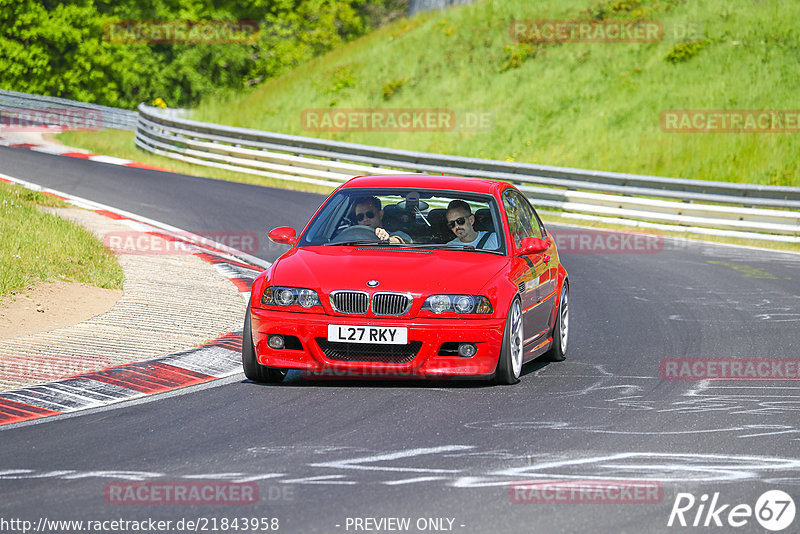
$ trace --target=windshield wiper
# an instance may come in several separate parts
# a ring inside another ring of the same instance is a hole
[[[342,246],[363,245],[367,244],[372,245],[380,244],[385,242],[378,241],[366,240],[352,240],[348,241],[336,242],[323,243],[322,246]]]
[[[448,244],[446,243],[443,244],[429,243],[422,244],[403,243],[401,244],[391,244],[394,246],[409,248],[425,248],[444,249],[481,252],[503,255],[502,251],[496,250],[479,249],[471,245]]]
[[[413,243],[397,243],[396,245],[404,247],[417,248],[452,248],[461,250],[462,249],[474,249],[474,247],[470,245],[459,245],[443,243],[421,243],[417,244]]]

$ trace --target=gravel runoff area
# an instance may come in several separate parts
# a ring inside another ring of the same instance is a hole
[[[167,243],[159,244],[156,236],[147,235],[151,250],[169,251],[149,254],[120,252],[118,258],[125,276],[123,295],[110,310],[74,325],[0,341],[0,392],[133,362],[140,362],[196,346],[232,331],[240,330],[246,307],[245,299],[250,293],[243,293],[214,266],[191,254],[170,249]],[[110,232],[130,234],[137,231],[129,225],[89,210],[77,208],[58,208],[50,211],[83,225],[102,239]]]

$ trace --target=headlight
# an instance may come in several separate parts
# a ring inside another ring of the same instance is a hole
[[[454,308],[457,313],[471,313],[474,307],[475,301],[472,296],[468,295],[458,295],[453,299]]]
[[[429,309],[435,313],[441,313],[450,309],[450,300],[449,296],[445,295],[433,295],[427,299],[423,306],[423,310],[427,306],[429,306]]]
[[[319,299],[317,294],[315,291],[308,289],[303,289],[298,292],[297,300],[300,305],[305,308],[310,308],[314,306],[319,304]]]
[[[274,297],[276,304],[283,306],[288,306],[295,303],[296,298],[295,294],[292,289],[288,288],[279,288],[274,290]]]
[[[297,304],[305,308],[310,308],[314,306],[320,306],[321,304],[317,293],[311,289],[287,287],[266,287],[262,297],[262,304],[267,305],[287,307],[292,305]]]
[[[487,297],[475,295],[432,295],[427,298],[422,307],[422,310],[428,310],[438,314],[450,310],[460,314],[490,314],[494,311]]]

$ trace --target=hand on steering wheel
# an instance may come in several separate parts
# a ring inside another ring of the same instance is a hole
[[[403,239],[398,236],[390,236],[386,230],[382,228],[376,228],[375,233],[378,238],[383,241],[387,241],[387,240],[391,243],[404,243]]]

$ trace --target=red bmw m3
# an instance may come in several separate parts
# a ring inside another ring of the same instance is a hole
[[[242,358],[245,376],[254,382],[280,382],[291,369],[304,371],[308,376],[360,376],[388,378],[473,378],[509,384],[517,383],[524,363],[540,356],[554,362],[565,359],[569,331],[568,278],[552,239],[526,197],[512,184],[482,179],[439,176],[400,175],[355,177],[335,190],[324,202],[298,237],[291,227],[279,227],[269,232],[269,239],[292,247],[255,279],[244,324]]]

